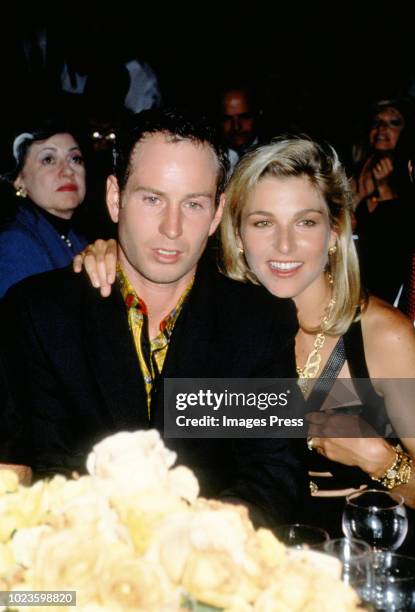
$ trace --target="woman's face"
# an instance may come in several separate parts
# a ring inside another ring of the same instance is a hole
[[[67,133],[54,135],[46,140],[34,142],[29,148],[23,168],[14,183],[15,187],[24,187],[28,195],[33,202],[48,212],[64,219],[69,219],[77,207],[83,200],[85,196],[85,169],[82,154],[77,143],[71,135]]]
[[[378,151],[390,151],[395,149],[401,133],[404,127],[404,119],[402,115],[397,109],[390,107],[380,112],[375,116],[369,135],[369,141],[372,148]]]
[[[285,298],[296,298],[300,296],[311,296],[313,292],[326,287],[324,271],[328,260],[328,249],[336,242],[336,234],[330,227],[327,205],[321,193],[313,187],[308,178],[302,177],[277,178],[266,177],[257,184],[248,197],[241,217],[240,238],[240,245],[244,250],[247,263],[258,279],[273,295]]]

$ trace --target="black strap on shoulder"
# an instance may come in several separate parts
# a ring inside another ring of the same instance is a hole
[[[340,337],[335,346],[321,374],[317,380],[312,390],[310,395],[306,401],[306,406],[312,411],[319,410],[328,394],[333,386],[346,360],[346,355],[343,337]]]
[[[384,435],[386,425],[389,421],[386,411],[384,401],[382,397],[378,395],[372,383],[369,373],[365,357],[364,346],[361,322],[360,320],[353,323],[343,337],[347,360],[354,387],[358,395],[360,400],[365,407],[365,420],[369,423],[377,430],[380,435]]]
[[[369,374],[366,362],[365,356],[361,322],[357,321],[351,324],[344,336],[343,335],[346,354],[351,376],[353,378],[369,379]]]

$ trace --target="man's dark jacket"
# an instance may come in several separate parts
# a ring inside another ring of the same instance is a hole
[[[145,388],[128,324],[126,309],[119,291],[116,287],[109,298],[103,299],[86,278],[67,269],[50,272],[26,280],[13,287],[4,301],[3,323],[9,384],[15,388],[17,409],[7,412],[8,439],[3,441],[0,460],[31,465],[36,473],[43,475],[56,472],[84,471],[86,457],[93,444],[116,431],[156,428],[163,432],[163,378],[218,378],[295,377],[294,337],[298,327],[294,304],[289,300],[278,300],[259,287],[239,283],[226,278],[205,261],[199,264],[193,288],[176,323],[170,342],[162,374],[152,399],[150,423],[147,416]],[[306,490],[303,464],[295,442],[281,439],[170,439],[165,442],[178,453],[178,461],[192,468],[199,479],[202,495],[241,499],[260,508],[279,520],[292,520],[294,508],[301,504]]]

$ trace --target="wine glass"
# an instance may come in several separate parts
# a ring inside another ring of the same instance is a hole
[[[374,553],[389,550],[395,550],[400,547],[406,536],[408,528],[408,522],[403,497],[395,493],[373,489],[369,489],[349,495],[346,499],[346,503],[342,519],[342,528],[346,537],[363,540],[371,546]]]
[[[329,534],[324,530],[318,527],[298,523],[294,524],[287,524],[279,526],[273,530],[274,535],[284,544],[289,547],[299,549],[308,549],[324,543],[329,540]]]
[[[360,540],[343,538],[329,540],[320,546],[320,550],[329,555],[336,557],[342,564],[342,572],[341,577],[343,582],[349,585],[355,589],[363,601],[367,603],[372,600],[372,566],[371,551],[370,547],[367,543]]]

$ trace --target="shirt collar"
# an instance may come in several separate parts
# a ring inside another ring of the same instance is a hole
[[[119,261],[117,267],[117,277],[124,302],[126,306],[127,310],[133,308],[144,316],[148,316],[148,310],[145,303],[137,294],[134,288],[128,278]],[[174,308],[163,318],[159,325],[160,332],[164,334],[168,338],[171,336],[174,326],[183,305],[190,292],[194,282],[194,276],[193,276]]]

